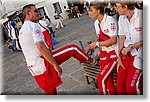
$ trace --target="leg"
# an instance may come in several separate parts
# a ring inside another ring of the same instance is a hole
[[[92,62],[92,59],[87,55],[89,54],[87,54],[80,48],[76,45],[72,44],[69,45],[64,47],[57,50],[53,52],[52,51],[53,56],[58,64],[60,65],[61,64],[72,57],[76,58],[76,59],[82,63],[85,63],[88,59],[88,61]]]
[[[126,87],[126,81],[129,69],[129,68],[131,61],[130,57],[128,56],[120,56],[123,64],[125,68],[124,70],[122,67],[119,68],[117,76],[117,94],[120,95],[126,95],[127,94]]]
[[[63,24],[60,18],[59,21],[61,28],[63,28]]]
[[[46,93],[46,95],[57,95],[57,91],[55,87],[54,89],[50,89],[45,91]]]
[[[55,38],[55,35],[53,30],[51,26],[49,29],[51,33],[51,38]]]
[[[111,74],[107,81],[107,86],[108,94],[111,95],[116,95],[117,91],[116,93],[116,88],[114,84],[113,72],[112,74],[111,72]]]
[[[59,21],[57,19],[56,22],[56,27],[54,28],[58,29],[59,25]]]
[[[16,51],[17,50],[16,45],[16,39],[13,39],[13,47]]]
[[[114,72],[114,68],[116,67],[114,67],[116,64],[117,63],[113,61],[109,61],[109,63],[107,65],[103,66],[101,66],[99,74],[97,79],[98,83],[98,87],[100,91],[101,96],[102,95],[104,95],[108,94],[107,89],[112,93],[110,94],[116,94],[115,88],[111,88],[115,86],[113,85],[115,84],[111,84],[113,83],[113,79],[111,80],[107,80],[111,77],[113,70]],[[112,83],[110,84],[114,86],[111,86],[108,84]]]
[[[129,69],[129,72],[131,73],[128,74],[126,87],[127,87],[127,94],[130,95],[140,95],[142,92],[142,87],[141,87],[143,83],[142,80],[142,70],[140,70],[136,68],[133,66]]]

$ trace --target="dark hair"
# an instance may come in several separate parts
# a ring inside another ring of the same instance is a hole
[[[23,18],[24,20],[28,11],[29,12],[31,10],[31,6],[35,6],[35,4],[27,4],[29,5],[25,5],[22,10]]]
[[[90,8],[91,6],[97,10],[101,11],[100,12],[100,14],[104,14],[104,7],[105,7],[103,3],[99,2],[94,2],[90,3]]]
[[[135,5],[135,2],[133,0],[129,1],[131,0],[119,0],[115,2],[118,3],[119,3],[123,6],[127,5],[128,9],[130,10],[134,10],[135,8],[134,9]]]

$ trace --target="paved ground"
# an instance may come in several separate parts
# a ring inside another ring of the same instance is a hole
[[[26,65],[24,57],[22,53],[23,52],[11,52],[5,45],[3,49],[4,50],[3,59],[3,81],[4,87],[2,95],[3,94],[44,94],[44,93],[38,86],[26,67]],[[63,82],[64,83],[57,88],[58,92],[58,94],[62,95],[67,94],[90,94],[94,95],[99,94],[99,90],[95,88],[94,84],[92,83],[89,85],[87,85],[86,81],[82,67],[79,62],[76,59],[72,58],[71,59],[61,65],[63,72],[62,78]],[[93,19],[92,21],[85,13],[82,17],[76,19],[74,18],[67,20],[64,22],[66,26],[62,29],[59,29],[56,33],[56,38],[60,43],[54,46],[55,49],[57,49],[68,44],[73,43],[79,45],[79,41],[82,40],[85,47],[87,46],[87,41],[93,40],[96,39],[93,23]]]

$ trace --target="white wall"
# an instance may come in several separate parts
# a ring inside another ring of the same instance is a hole
[[[45,9],[46,14],[51,18],[52,22],[55,22],[54,17],[53,17],[55,13],[53,12],[55,11],[53,5],[53,3],[59,2],[60,6],[62,10],[62,14],[61,14],[65,20],[66,19],[68,18],[66,12],[65,14],[64,6],[68,7],[67,1],[65,0],[50,0],[48,1],[43,4],[38,4],[37,7],[43,7],[41,6],[45,5],[44,9]]]
[[[39,8],[44,7],[46,13],[51,19],[53,23],[55,23],[54,20],[55,22],[53,15],[54,17],[54,10],[53,3],[59,2],[62,10],[62,14],[61,15],[65,18],[63,19],[67,19],[67,16],[64,9],[64,6],[68,7],[67,1],[65,0],[2,0],[3,4],[5,8],[4,7],[5,11],[4,9],[5,13],[4,11],[3,14],[10,13],[18,10],[22,10],[22,7],[27,4],[36,4],[36,7]]]

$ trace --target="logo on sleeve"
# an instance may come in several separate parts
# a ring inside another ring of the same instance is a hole
[[[36,30],[35,32],[36,34],[40,34],[40,30]]]
[[[117,30],[116,29],[115,23],[111,23],[111,30],[113,31]]]

